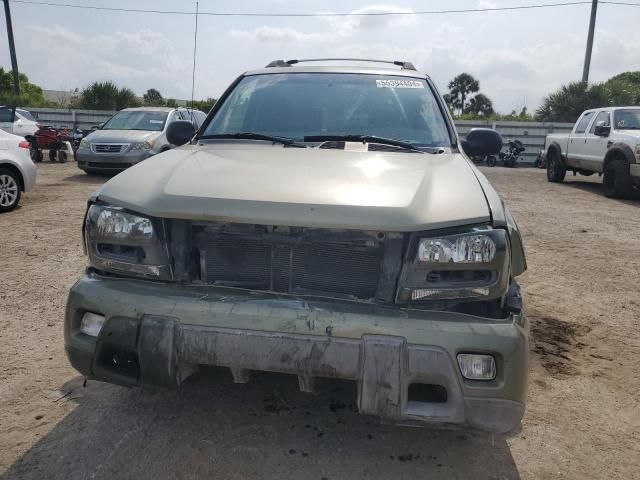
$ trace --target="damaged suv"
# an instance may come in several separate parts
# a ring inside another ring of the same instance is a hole
[[[170,142],[180,146],[126,170],[103,185],[90,199],[82,232],[90,266],[70,291],[65,320],[65,344],[71,364],[87,378],[130,386],[152,384],[175,388],[202,365],[227,367],[237,383],[248,382],[252,370],[297,375],[301,391],[313,391],[316,378],[325,377],[356,381],[358,411],[398,423],[456,424],[505,433],[518,426],[523,414],[528,372],[528,327],[516,278],[527,269],[520,233],[507,207],[468,156],[496,154],[503,142],[493,130],[474,130],[461,142],[446,107],[430,78],[405,62],[379,62],[372,66],[303,66],[296,60],[273,62],[265,68],[242,74],[227,90],[196,133],[191,122],[174,122],[167,132]]]

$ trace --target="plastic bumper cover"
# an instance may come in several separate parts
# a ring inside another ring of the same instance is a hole
[[[490,431],[507,432],[518,426],[523,414],[528,362],[527,322],[521,314],[502,322],[443,312],[416,312],[349,304],[317,303],[267,294],[251,295],[231,295],[223,289],[173,286],[142,281],[109,279],[91,275],[79,280],[70,293],[65,326],[66,347],[72,366],[90,378],[127,385],[146,383],[175,387],[200,364],[229,367],[236,381],[246,381],[250,370],[282,372],[298,375],[301,390],[312,390],[314,377],[342,378],[357,382],[359,412],[401,422],[464,424]],[[489,382],[468,381],[461,377],[455,358],[456,352],[479,351],[493,354],[498,365],[498,378]],[[409,399],[409,386],[414,383],[436,385],[447,389],[446,401],[432,403]],[[107,319],[97,339],[79,332],[80,317],[87,311],[102,313]],[[121,356],[120,366],[114,367],[114,352]]]

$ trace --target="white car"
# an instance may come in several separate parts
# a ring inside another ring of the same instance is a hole
[[[612,107],[588,110],[583,113],[576,123],[570,134],[547,134],[545,148],[548,180],[552,182],[563,182],[567,170],[589,176],[595,173],[603,176],[603,187],[605,195],[609,197],[622,198],[631,196],[634,186],[640,188],[640,106]]]
[[[12,210],[18,205],[22,192],[28,192],[35,186],[37,171],[35,165],[31,159],[29,152],[29,144],[23,137],[11,134],[4,131],[0,130],[0,213]]]
[[[29,111],[18,108],[15,109],[15,118],[13,118],[12,111],[12,107],[1,106],[0,109],[0,129],[12,134],[21,136],[26,138],[27,137],[35,135],[39,128],[37,121]]]

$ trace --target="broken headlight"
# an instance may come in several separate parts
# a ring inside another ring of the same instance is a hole
[[[459,302],[495,299],[504,296],[509,286],[510,274],[510,257],[507,235],[504,230],[484,227],[460,232],[447,233],[443,235],[430,235],[426,232],[413,234],[410,243],[408,254],[404,264],[396,297],[396,302],[402,304],[410,304],[433,301],[450,301]]]
[[[160,221],[133,213],[119,207],[96,204],[92,204],[86,214],[84,230],[85,246],[92,266],[102,271],[167,280],[171,278],[171,272],[167,253],[164,245]]]

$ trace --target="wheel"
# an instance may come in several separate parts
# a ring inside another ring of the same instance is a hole
[[[38,163],[43,161],[43,155],[42,150],[38,149],[36,149],[35,152],[34,157],[32,157],[34,161]]]
[[[504,165],[510,168],[514,168],[516,165],[517,158],[513,157],[510,158],[510,159],[505,162],[506,164]]]
[[[488,167],[495,167],[497,163],[497,160],[495,156],[491,155],[492,156],[488,156],[486,162]]]
[[[16,175],[12,171],[0,168],[0,212],[6,212],[14,209],[18,204],[20,199],[21,193],[19,180]]]
[[[58,150],[58,154],[57,158],[59,163],[65,163],[67,160],[67,155],[66,151],[60,150],[59,152]]]
[[[49,161],[54,162],[56,162],[57,158],[57,150],[51,149],[49,152],[48,157],[49,155]]]
[[[605,195],[611,198],[623,198],[628,197],[632,194],[633,186],[633,180],[630,174],[628,165],[625,160],[619,159],[615,159],[609,162],[608,162],[604,170],[603,186]]]
[[[540,168],[540,157],[537,157],[535,161],[534,162],[533,167],[536,168]]]
[[[41,160],[37,146],[36,146],[31,143],[30,144],[29,149],[30,157],[32,161],[37,162]]]
[[[566,174],[566,168],[562,162],[557,150],[553,149],[548,152],[547,159],[547,178],[549,182],[557,183],[561,183],[564,179]]]

